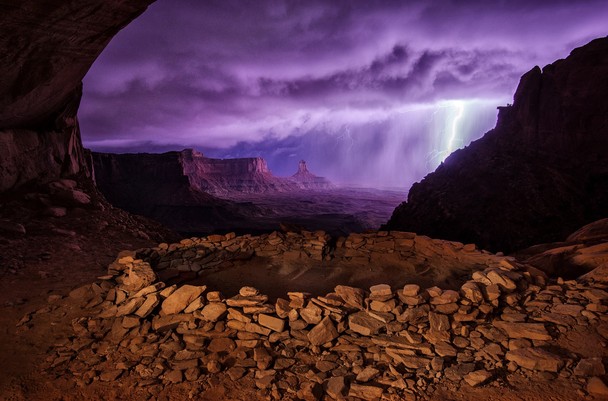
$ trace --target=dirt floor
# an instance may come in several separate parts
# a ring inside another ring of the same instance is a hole
[[[204,270],[202,275],[188,284],[205,285],[213,289],[221,289],[222,294],[228,297],[236,295],[241,287],[245,285],[253,286],[272,299],[287,298],[287,291],[301,291],[316,296],[328,294],[338,285],[346,285],[365,289],[377,284],[388,284],[395,288],[414,283],[426,288],[436,285],[446,289],[458,288],[470,275],[472,271],[459,271],[457,275],[452,272],[440,272],[429,269],[420,272],[419,267],[406,261],[390,260],[383,263],[363,264],[328,261],[317,261],[310,259],[302,259],[295,261],[283,261],[266,258],[253,257],[251,260],[235,262],[234,266]]]
[[[137,382],[119,379],[109,383],[96,382],[85,386],[78,377],[56,376],[47,365],[47,353],[54,344],[62,344],[72,333],[71,321],[87,312],[72,306],[65,296],[70,290],[105,274],[107,266],[120,250],[151,246],[172,235],[159,227],[116,210],[82,209],[70,210],[66,217],[42,217],[10,200],[0,200],[0,217],[7,221],[21,222],[27,231],[23,236],[0,236],[0,400],[141,400],[153,399],[166,400],[198,399],[205,400],[242,400],[269,399],[268,394],[259,390],[245,379],[234,385],[223,372],[205,383],[184,383],[162,389],[160,395],[152,397],[146,387],[139,387]],[[451,388],[436,387],[428,396],[428,400],[466,400],[479,401],[518,400],[522,401],[590,399],[570,386],[568,381],[559,378],[552,380],[541,375],[531,380],[518,375],[508,375],[502,385],[495,384],[458,393]],[[605,345],[584,333],[578,333],[569,341],[568,348],[584,354],[605,351]],[[234,285],[233,275],[206,277],[217,286],[225,285],[228,293]],[[250,283],[264,290],[263,285],[276,277],[277,271],[271,268]],[[294,269],[286,273],[284,285],[299,279]],[[318,291],[325,291],[326,284],[318,286]]]

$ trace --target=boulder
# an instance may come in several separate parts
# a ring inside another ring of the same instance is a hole
[[[385,326],[383,323],[371,316],[365,312],[358,312],[349,316],[348,325],[349,323],[349,329],[355,332],[365,336],[371,336],[377,334],[381,328]]]
[[[207,286],[201,286],[183,285],[175,290],[162,304],[161,307],[162,312],[167,315],[176,314],[186,309],[186,307],[204,292]]]
[[[329,342],[338,337],[339,334],[335,326],[329,317],[325,317],[323,320],[312,329],[310,331],[307,336],[312,345],[318,346]]]
[[[560,368],[564,365],[564,361],[557,356],[541,348],[522,348],[507,352],[506,359],[515,363],[519,366],[531,370],[553,372],[558,372]]]
[[[337,285],[334,290],[344,301],[348,305],[359,309],[363,309],[364,303],[365,294],[363,290],[359,288],[350,287],[341,285]]]

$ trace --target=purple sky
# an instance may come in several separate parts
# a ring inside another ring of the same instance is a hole
[[[515,0],[389,1],[349,0],[303,1],[159,0],[114,39],[87,75],[80,115],[85,145],[95,150],[123,152],[177,150],[192,146],[213,157],[264,156],[275,174],[286,175],[296,172],[298,159],[307,159],[310,170],[338,182],[407,188],[437,166],[449,152],[476,139],[495,124],[496,106],[510,102],[520,76],[535,65],[543,65],[568,55],[571,49],[597,37],[607,35],[608,5],[606,1]]]

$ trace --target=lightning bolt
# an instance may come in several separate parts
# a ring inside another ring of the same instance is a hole
[[[434,168],[438,164],[444,161],[452,152],[458,148],[459,139],[458,130],[460,122],[464,118],[466,101],[457,100],[451,100],[439,103],[433,114],[434,117],[438,114],[440,109],[445,109],[447,114],[444,125],[445,129],[437,133],[438,136],[443,137],[443,141],[441,141],[445,148],[437,149],[432,150],[426,157],[426,163],[428,168]]]
[[[464,114],[464,103],[460,101],[453,101],[453,104],[456,109],[456,114],[452,121],[450,135],[446,152],[446,157],[453,152],[454,148],[454,142],[457,137],[457,130],[459,121],[461,120]]]

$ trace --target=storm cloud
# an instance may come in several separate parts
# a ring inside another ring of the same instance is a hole
[[[288,174],[287,158],[315,160],[320,173],[334,180],[369,185],[406,186],[437,166],[447,149],[445,135],[456,135],[459,147],[480,136],[495,123],[495,107],[510,101],[520,76],[535,65],[542,66],[566,55],[575,47],[607,33],[608,5],[605,1],[396,1],[234,1],[159,0],[112,41],[86,77],[80,115],[85,145],[97,150],[132,151],[195,147],[215,156],[265,156],[276,173]],[[365,179],[350,171],[364,157],[367,170],[375,172]],[[386,151],[397,143],[398,154],[391,155],[392,164],[386,162]],[[336,149],[332,154],[318,150],[327,148]],[[383,170],[385,179],[374,182]]]

